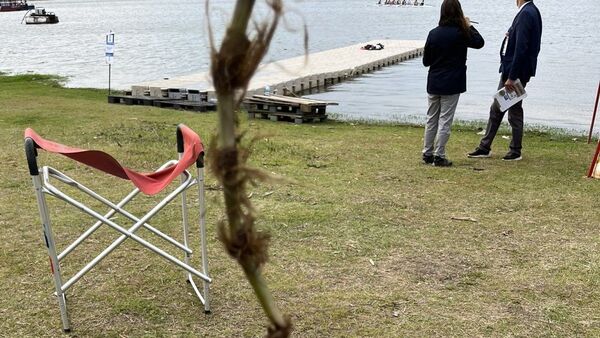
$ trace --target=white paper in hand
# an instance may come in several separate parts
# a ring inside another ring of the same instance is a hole
[[[517,79],[514,84],[516,91],[510,92],[504,87],[499,90],[494,96],[494,98],[499,105],[501,111],[505,111],[514,105],[522,100],[527,97],[527,94],[519,79]]]

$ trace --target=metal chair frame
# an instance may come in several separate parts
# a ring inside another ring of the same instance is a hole
[[[202,152],[196,161],[197,178],[193,178],[187,169],[180,175],[181,181],[179,185],[143,216],[138,218],[123,208],[141,191],[137,187],[116,204],[98,194],[91,189],[50,166],[43,166],[40,173],[37,163],[36,143],[28,137],[25,142],[26,154],[38,204],[45,242],[48,251],[55,287],[55,294],[58,300],[64,332],[69,332],[71,327],[67,309],[66,291],[71,287],[103,259],[126,240],[131,239],[186,271],[185,277],[204,306],[205,313],[210,313],[209,285],[213,280],[208,276],[208,265],[205,216],[204,157]],[[45,194],[51,196],[73,206],[82,212],[95,218],[97,222],[90,227],[62,251],[58,253],[53,233]],[[60,264],[68,255],[104,224],[123,234],[67,281],[63,282]],[[149,220],[179,195],[181,195],[183,231],[183,244],[148,224]],[[186,191],[195,185],[198,187],[199,205],[199,224],[202,269],[195,269],[191,264],[192,249],[189,244],[189,227]],[[77,189],[110,208],[108,212],[102,214],[63,192],[50,182],[51,178]],[[142,227],[178,248],[184,253],[183,261],[173,256],[135,234]],[[125,228],[109,218],[118,213],[135,222],[130,228]],[[180,160],[184,151],[178,128],[178,151]],[[203,291],[201,292],[194,280],[194,276],[203,280]],[[158,171],[176,164],[176,160],[167,161]]]

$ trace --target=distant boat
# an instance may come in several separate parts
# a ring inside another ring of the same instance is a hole
[[[411,7],[426,6],[424,3],[424,0],[417,1],[411,0],[391,0],[383,1],[379,0],[377,4],[379,5],[396,6],[400,6],[404,7],[409,6]]]
[[[58,17],[52,12],[48,12],[43,8],[38,8],[25,17],[25,24],[54,24],[59,22]]]
[[[16,0],[12,1],[0,1],[0,12],[18,11],[29,10],[33,9],[36,7],[33,5],[29,5],[26,0]]]

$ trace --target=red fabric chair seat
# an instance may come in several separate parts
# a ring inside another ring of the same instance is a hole
[[[45,139],[36,133],[33,129],[29,128],[25,129],[25,138],[30,138],[35,142],[37,147],[49,152],[61,154],[79,162],[107,173],[123,179],[129,180],[146,195],[153,195],[159,193],[184,171],[198,159],[198,157],[204,150],[200,137],[192,130],[186,126],[180,123],[179,127],[183,137],[184,152],[178,163],[162,170],[150,173],[140,173],[123,166],[112,156],[104,152],[96,150],[89,150],[71,147]]]

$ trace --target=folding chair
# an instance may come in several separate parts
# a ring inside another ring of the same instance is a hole
[[[44,139],[29,128],[25,132],[25,150],[29,169],[35,190],[43,229],[45,243],[49,254],[51,271],[53,275],[64,332],[71,331],[66,304],[66,293],[68,289],[110,253],[127,239],[131,239],[186,271],[186,278],[204,306],[205,313],[210,313],[209,284],[212,280],[208,275],[208,266],[206,240],[204,194],[204,151],[200,138],[187,126],[180,124],[177,128],[177,142],[178,160],[168,161],[155,172],[147,174],[141,174],[122,166],[111,156],[101,151],[73,148]],[[37,148],[53,153],[61,154],[86,165],[123,179],[129,180],[136,186],[127,196],[117,203],[112,202],[54,168],[47,166],[41,167],[41,176],[37,161]],[[55,243],[45,194],[56,197],[98,220],[59,254]],[[60,262],[80,244],[99,228],[103,223],[122,234],[121,236],[67,281],[63,282],[60,266]],[[177,241],[148,224],[152,217],[179,195],[181,195],[183,232],[183,244]],[[198,184],[200,241],[202,266],[199,271],[191,265],[192,250],[189,245],[188,213],[186,199],[186,190]],[[139,192],[149,195],[157,194],[178,177],[180,177],[180,184],[142,217],[137,217],[123,209]],[[79,190],[107,206],[109,210],[103,213],[96,211],[63,192],[50,182],[51,178]],[[135,234],[142,227],[180,249],[184,254],[183,261],[173,256]],[[111,218],[116,212],[135,223],[128,229],[118,224]],[[197,180],[186,169],[195,162],[197,170]],[[203,280],[203,293],[199,290],[194,281],[194,276]]]

